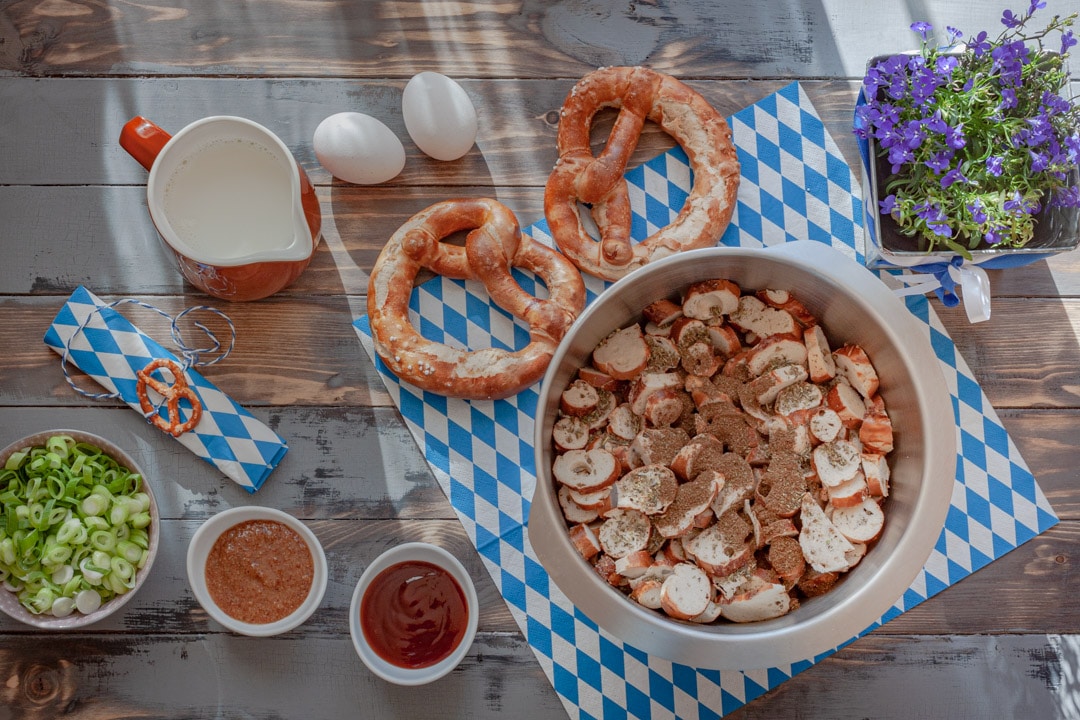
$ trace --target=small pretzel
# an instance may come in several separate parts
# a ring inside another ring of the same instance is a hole
[[[522,234],[511,210],[492,199],[459,199],[437,203],[413,216],[394,234],[383,249],[371,273],[368,294],[368,311],[376,352],[397,376],[423,389],[447,396],[477,399],[505,398],[521,391],[542,378],[556,346],[585,305],[585,289],[579,271],[561,255]],[[409,321],[408,306],[416,276],[421,267],[450,278],[481,281],[495,304],[529,324],[530,344],[515,352],[494,348],[466,352],[423,338]],[[549,290],[549,300],[538,299],[524,291],[511,275],[511,267],[520,267],[538,274]],[[469,229],[464,248],[440,241],[453,233]]]
[[[740,169],[730,129],[723,117],[699,94],[676,79],[644,67],[608,67],[587,74],[568,94],[561,112],[557,141],[559,157],[545,188],[545,214],[553,237],[561,250],[584,272],[613,281],[654,259],[685,250],[715,245],[730,221],[735,205]],[[630,243],[631,212],[628,191],[623,175],[646,119],[653,121],[682,145],[689,159],[694,177],[692,190],[675,220],[635,246]],[[590,144],[591,123],[599,109],[607,107],[621,108],[606,146],[598,158],[592,155]],[[583,227],[578,201],[592,205],[592,214],[602,239],[598,242]]]
[[[165,358],[157,358],[137,372],[137,394],[140,402],[140,406],[147,418],[153,425],[175,437],[193,429],[201,419],[202,407],[198,397],[188,384],[183,371],[177,363]],[[148,396],[148,387],[165,398],[168,418],[162,418]],[[167,370],[174,376],[171,385],[152,376],[152,372],[162,368]],[[182,421],[179,403],[181,399],[187,399],[192,405],[191,415],[186,421]]]

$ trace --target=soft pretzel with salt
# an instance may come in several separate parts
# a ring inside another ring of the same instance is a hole
[[[739,181],[740,168],[728,123],[701,95],[673,77],[642,67],[607,67],[588,74],[573,87],[563,104],[558,129],[558,160],[548,180],[545,193],[545,213],[552,235],[561,250],[584,272],[614,281],[650,261],[684,250],[714,246],[731,220]],[[685,149],[694,175],[692,190],[675,220],[635,246],[630,243],[631,212],[628,191],[623,175],[646,120],[654,121]],[[593,116],[605,106],[621,109],[606,146],[598,157],[593,156],[589,142]],[[602,237],[596,242],[584,229],[578,202],[592,205],[592,215]]]
[[[493,199],[459,199],[437,203],[411,217],[388,241],[369,276],[368,311],[375,348],[382,361],[399,377],[420,388],[446,396],[479,399],[505,398],[517,393],[542,378],[556,346],[585,305],[585,288],[579,271],[561,255],[522,234],[512,211]],[[429,340],[420,335],[409,320],[408,305],[416,275],[422,267],[449,278],[481,281],[495,304],[528,323],[531,343],[516,352],[490,347],[468,352]],[[549,289],[549,299],[539,299],[524,291],[511,275],[512,266],[535,272]],[[464,247],[442,242],[449,234],[470,229]]]

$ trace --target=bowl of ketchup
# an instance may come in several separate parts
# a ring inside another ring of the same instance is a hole
[[[350,630],[354,646],[361,659],[373,673],[387,681],[401,685],[419,685],[439,679],[456,667],[468,652],[476,633],[479,611],[475,588],[466,570],[454,556],[440,547],[426,543],[414,542],[396,546],[378,557],[365,569],[354,591],[350,612]]]

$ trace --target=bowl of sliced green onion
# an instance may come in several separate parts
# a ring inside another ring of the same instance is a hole
[[[158,549],[159,517],[153,492],[136,463],[127,453],[105,438],[81,431],[64,429],[40,432],[15,441],[0,451],[0,611],[38,629],[65,629],[81,627],[100,620],[123,607],[145,581]]]

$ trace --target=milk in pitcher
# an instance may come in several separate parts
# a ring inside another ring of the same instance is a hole
[[[164,210],[166,218],[180,241],[186,244],[194,257],[209,261],[223,262],[261,252],[288,247],[294,240],[293,220],[294,202],[289,170],[270,149],[251,139],[224,138],[211,141],[196,150],[180,163],[166,183],[164,194]]]

